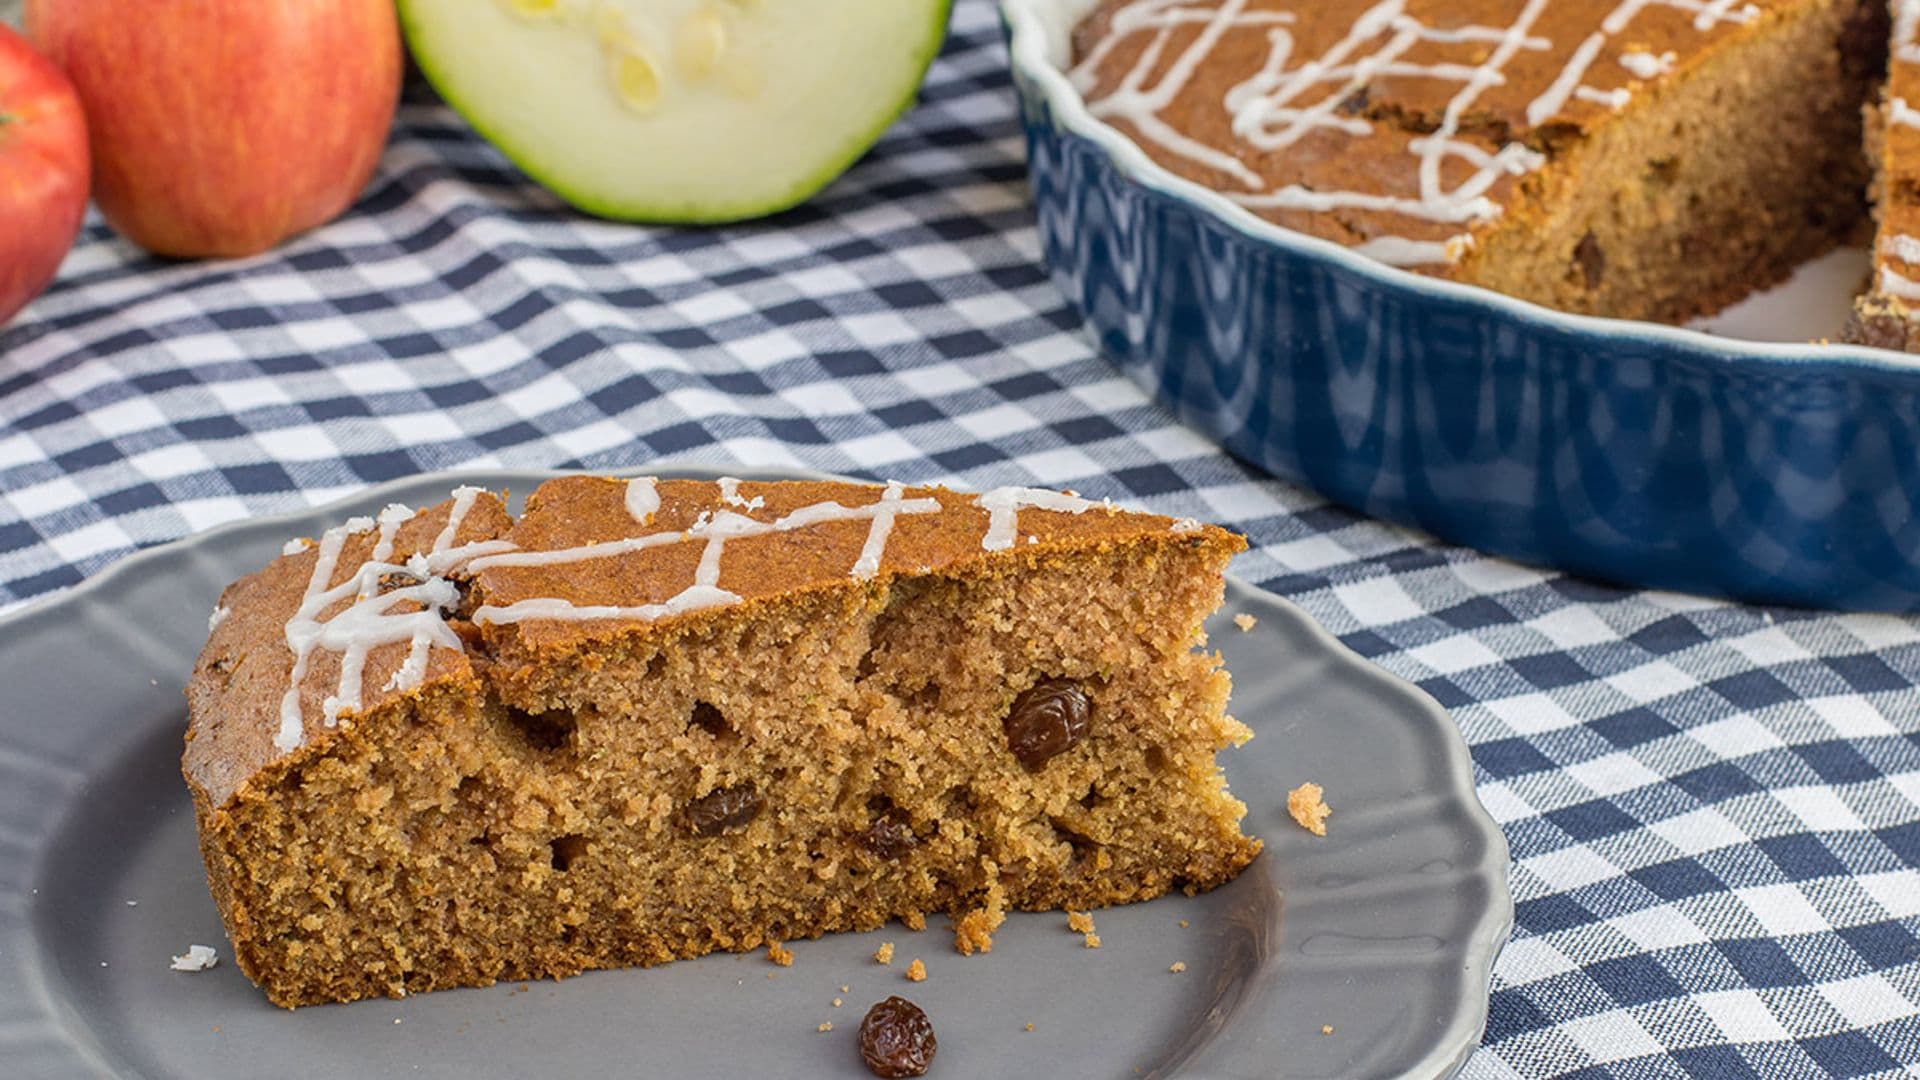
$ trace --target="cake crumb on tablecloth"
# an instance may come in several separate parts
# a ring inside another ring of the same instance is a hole
[[[1332,811],[1323,800],[1323,790],[1318,784],[1307,782],[1289,791],[1287,798],[1287,811],[1301,827],[1317,836],[1325,837],[1327,833],[1325,821]]]
[[[915,958],[909,965],[905,974],[908,981],[921,982],[927,978],[927,973],[924,964],[919,958]]]

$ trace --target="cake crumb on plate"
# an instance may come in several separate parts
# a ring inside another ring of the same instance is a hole
[[[1307,782],[1289,791],[1287,798],[1287,811],[1301,827],[1317,836],[1325,837],[1327,833],[1325,821],[1332,811],[1323,800],[1323,790],[1318,784]]]
[[[1242,612],[1234,616],[1233,621],[1240,631],[1245,632],[1251,631],[1258,622],[1257,618],[1249,613]]]
[[[1187,965],[1183,962],[1177,961],[1170,965],[1168,970],[1173,973],[1182,973],[1187,969]]]
[[[767,948],[768,958],[774,963],[783,967],[788,967],[792,965],[794,960],[794,954],[784,946],[783,942],[775,941],[769,941]]]
[[[920,982],[927,978],[927,973],[924,964],[919,958],[915,958],[909,965],[906,971],[906,977],[909,981]]]
[[[208,946],[193,943],[185,954],[172,956],[171,971],[198,972],[214,967],[218,962],[216,950]]]
[[[883,965],[891,963],[894,953],[894,946],[892,942],[883,942],[873,955],[874,960]]]
[[[1068,928],[1073,932],[1085,934],[1094,931],[1094,920],[1089,913],[1068,910],[1067,915]]]
[[[1323,1024],[1321,1028],[1321,1034],[1326,1035],[1330,1035],[1334,1033],[1334,1029],[1332,1025],[1328,1024]]]
[[[829,1032],[833,1030],[833,1025],[831,1021],[827,1021],[818,1025],[817,1030],[818,1032],[823,1033]]]

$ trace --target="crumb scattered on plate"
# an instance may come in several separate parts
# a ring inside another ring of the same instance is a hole
[[[833,1007],[837,1008],[841,1007],[843,1003],[843,999],[839,997],[835,997],[832,1001]]]
[[[954,923],[955,948],[961,955],[971,955],[976,952],[992,952],[992,933],[1004,922],[1004,913],[996,906],[991,904],[967,912]]]
[[[1089,913],[1069,910],[1067,914],[1068,927],[1073,932],[1085,934],[1094,930],[1094,920]]]
[[[1027,1022],[1024,1030],[1030,1033],[1035,1030],[1035,1026],[1033,1022]]]
[[[1257,618],[1249,613],[1242,612],[1234,616],[1233,623],[1243,632],[1249,632],[1257,623]]]
[[[1187,966],[1184,962],[1176,961],[1169,966],[1169,971],[1173,973],[1180,973],[1186,970]]]
[[[910,981],[918,982],[923,981],[928,977],[924,964],[919,958],[915,958],[909,965],[906,971],[906,978]]]
[[[1323,800],[1323,789],[1315,783],[1307,782],[1289,792],[1287,798],[1287,811],[1301,827],[1317,836],[1325,837],[1327,833],[1325,821],[1332,811]]]
[[[1091,931],[1085,933],[1083,940],[1085,947],[1091,949],[1097,949],[1101,947],[1102,941],[1099,935]]]
[[[818,1025],[817,1031],[823,1033],[829,1032],[833,1030],[833,1025],[831,1021],[827,1021]]]
[[[767,947],[768,958],[774,963],[783,967],[792,966],[794,959],[794,954],[784,946],[783,942],[775,941],[770,941]]]
[[[890,964],[894,954],[894,945],[890,942],[883,942],[874,954],[874,960],[881,964]]]
[[[219,962],[216,950],[208,946],[193,943],[185,954],[172,956],[171,970],[187,972],[199,972],[213,967]]]
[[[1185,929],[1189,927],[1189,921],[1185,919],[1182,919],[1178,921],[1179,928]]]
[[[1330,1035],[1334,1033],[1334,1029],[1332,1025],[1328,1024],[1326,1025],[1322,1025],[1321,1030],[1321,1034],[1326,1035]]]

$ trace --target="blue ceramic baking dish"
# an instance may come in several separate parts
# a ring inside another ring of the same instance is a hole
[[[1791,605],[1920,612],[1920,359],[1860,347],[1750,344],[1664,326],[1567,315],[1475,288],[1423,278],[1272,224],[1153,163],[1138,147],[1089,113],[1063,72],[1071,28],[1095,0],[1001,0],[1026,135],[1041,243],[1054,280],[1083,313],[1104,352],[1157,399],[1240,458],[1359,510],[1492,552],[1601,579]]]

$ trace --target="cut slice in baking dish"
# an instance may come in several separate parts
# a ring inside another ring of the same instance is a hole
[[[609,218],[679,223],[723,222],[760,216],[795,206],[823,188],[862,155],[910,104],[945,35],[950,0],[809,0],[805,3],[737,0],[400,0],[399,12],[414,57],[448,103],[535,180],[581,210]]]

